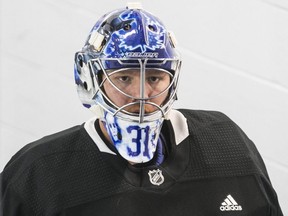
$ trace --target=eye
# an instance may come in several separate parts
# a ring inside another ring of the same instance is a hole
[[[148,82],[152,83],[156,83],[160,81],[161,79],[161,77],[155,76],[151,76],[147,78]]]
[[[118,77],[118,80],[122,82],[127,83],[131,81],[131,78],[128,76],[122,76]]]

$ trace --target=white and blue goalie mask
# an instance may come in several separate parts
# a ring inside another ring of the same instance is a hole
[[[147,162],[152,159],[156,149],[162,124],[173,103],[177,98],[176,94],[178,86],[178,80],[181,63],[180,57],[175,48],[175,42],[173,34],[169,33],[159,19],[153,15],[139,8],[127,8],[113,11],[103,16],[95,25],[92,29],[82,50],[75,54],[74,76],[79,97],[85,107],[96,113],[105,124],[108,133],[113,143],[121,156],[132,162],[139,163]],[[117,75],[127,73],[128,78],[130,73],[138,74],[135,86],[137,95],[126,89],[122,82],[118,82]],[[110,89],[114,89],[115,95],[127,99],[126,104],[119,104],[109,96],[105,88],[108,84]],[[164,77],[169,78],[169,83],[154,88],[151,95],[146,92],[153,87],[152,83],[159,78],[160,74]],[[146,83],[151,81],[151,85]]]

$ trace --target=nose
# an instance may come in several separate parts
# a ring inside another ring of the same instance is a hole
[[[150,113],[156,110],[156,109],[153,105],[149,104],[142,103],[143,101],[146,102],[151,100],[147,99],[153,95],[153,90],[150,85],[146,82],[142,85],[136,84],[134,84],[131,86],[129,94],[132,98],[130,98],[130,102],[135,103],[136,101],[136,104],[132,105],[127,107],[127,111],[135,113],[139,113],[141,112],[146,113]]]
[[[140,99],[146,99],[152,96],[153,92],[153,90],[151,86],[146,82],[141,84],[140,82],[136,83],[136,81],[131,87],[129,95],[131,95],[135,100]]]

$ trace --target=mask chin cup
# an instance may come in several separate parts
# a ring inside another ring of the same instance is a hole
[[[133,122],[114,116],[109,112],[105,112],[104,115],[105,126],[108,133],[114,145],[121,156],[125,159],[130,162],[137,163],[144,163],[150,161],[153,157],[156,151],[158,141],[160,133],[164,118],[159,119],[149,122],[145,122],[141,123],[137,122]]]

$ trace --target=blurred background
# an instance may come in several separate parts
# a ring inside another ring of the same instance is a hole
[[[235,121],[255,143],[265,162],[273,184],[278,194],[283,213],[288,215],[288,94],[288,0],[179,0],[170,2],[166,0],[143,0],[142,4],[145,9],[157,15],[176,36],[178,43],[178,48],[182,54],[183,63],[178,100],[174,107],[181,108],[216,110],[222,111]],[[0,172],[14,154],[23,146],[31,141],[81,123],[93,116],[91,112],[83,108],[78,98],[74,84],[73,69],[74,53],[82,47],[90,30],[101,15],[117,8],[125,7],[127,1],[121,0],[86,0],[82,1],[76,0],[0,0]]]

